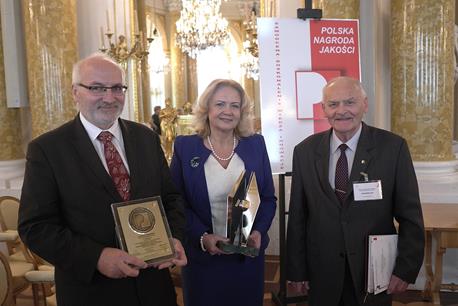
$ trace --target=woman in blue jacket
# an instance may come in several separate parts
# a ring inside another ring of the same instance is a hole
[[[188,265],[182,269],[184,302],[186,306],[219,306],[230,305],[263,306],[264,265],[264,251],[269,241],[267,233],[275,213],[276,201],[270,164],[263,136],[254,134],[250,101],[240,84],[232,80],[217,79],[210,84],[199,99],[194,110],[196,135],[176,137],[174,148],[174,153],[171,164],[171,170],[174,181],[187,202],[186,213],[187,224],[186,229],[185,249],[188,257]],[[261,249],[258,257],[249,257],[238,254],[226,254],[216,246],[218,241],[226,241],[226,218],[227,196],[243,170],[255,172],[261,201],[248,241],[249,245]]]

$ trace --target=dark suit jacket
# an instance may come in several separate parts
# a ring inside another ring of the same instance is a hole
[[[152,117],[152,122],[153,122],[155,126],[153,126],[153,130],[159,134],[160,136],[161,134],[161,128],[160,123],[161,125],[161,119],[160,121],[159,115],[155,114],[153,114]]]
[[[362,304],[365,292],[366,254],[368,234],[389,234],[396,233],[393,217],[399,224],[398,255],[393,273],[401,279],[410,283],[414,282],[422,264],[424,244],[424,227],[416,177],[407,144],[404,139],[387,131],[367,126],[363,123],[362,131],[357,147],[349,181],[348,194],[343,205],[340,204],[329,183],[329,154],[331,130],[310,136],[295,147],[293,158],[293,171],[288,225],[287,246],[287,271],[288,279],[294,281],[309,280],[311,288],[309,294],[309,305],[329,306],[338,304],[342,292],[346,258],[348,261],[357,296]],[[366,172],[371,180],[381,180],[382,184],[383,199],[378,200],[355,202],[353,195],[353,182],[362,180],[361,172]],[[365,305],[373,305],[384,300],[389,302],[390,297],[383,293],[376,296],[370,295]]]
[[[97,272],[96,265],[102,249],[106,247],[118,247],[110,204],[122,201],[110,177],[99,158],[78,116],[74,120],[33,140],[28,147],[26,168],[21,200],[18,229],[21,237],[31,250],[56,266],[55,277],[59,305],[175,305],[175,295],[168,270],[159,270],[152,268],[142,270],[138,278],[110,279]],[[130,168],[131,190],[131,200],[160,195],[162,199],[173,236],[181,240],[184,226],[184,216],[181,197],[174,187],[160,144],[158,135],[145,126],[125,120],[119,120],[123,136],[127,160]]]

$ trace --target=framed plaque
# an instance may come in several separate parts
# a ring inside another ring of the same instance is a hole
[[[161,262],[175,257],[175,252],[173,240],[161,200],[160,196],[111,204],[112,212],[114,217],[116,228],[116,232],[122,249],[128,253],[141,259],[150,264]]]

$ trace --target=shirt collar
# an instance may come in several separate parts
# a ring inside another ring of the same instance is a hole
[[[350,150],[354,151],[355,152],[357,147],[358,141],[360,137],[362,129],[362,123],[360,123],[360,125],[357,131],[346,143]],[[332,134],[330,144],[331,153],[334,153],[343,142],[340,140],[334,132],[334,130],[332,130]]]
[[[81,121],[91,140],[92,141],[94,141],[102,131],[109,131],[114,137],[116,139],[119,141],[122,139],[122,135],[119,124],[118,120],[116,120],[112,126],[108,129],[107,130],[103,130],[93,124],[87,120],[81,112],[80,112],[79,116]]]

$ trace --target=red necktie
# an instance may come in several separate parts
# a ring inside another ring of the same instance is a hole
[[[130,181],[129,174],[125,166],[119,153],[115,147],[112,142],[113,135],[107,131],[102,131],[97,138],[103,143],[104,149],[104,153],[109,173],[115,185],[118,192],[124,201],[129,200],[130,196]]]
[[[339,147],[341,153],[336,165],[335,180],[335,192],[341,204],[342,204],[345,198],[347,190],[348,180],[348,165],[347,158],[345,152],[348,147],[346,144],[341,144]]]

